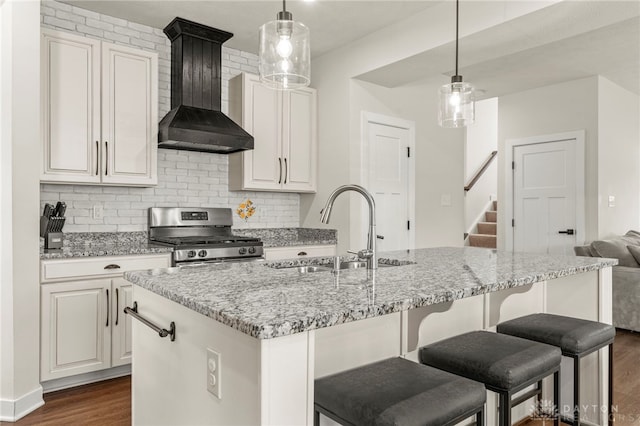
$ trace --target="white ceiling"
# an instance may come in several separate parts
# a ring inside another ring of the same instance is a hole
[[[163,0],[157,1],[139,0],[60,0],[66,3],[75,5],[83,8],[158,28],[163,28],[177,16],[233,33],[234,37],[224,44],[226,46],[257,54],[258,40],[258,28],[264,23],[275,19],[277,14],[282,8],[282,1],[264,0],[253,1],[243,0],[224,1],[220,0],[195,1],[191,0]],[[302,22],[310,28],[312,57],[319,56],[337,46],[343,45],[358,39],[376,30],[406,18],[444,0],[343,1],[329,0],[307,1],[287,1],[287,8],[293,15],[294,20]]]
[[[460,75],[483,91],[480,98],[491,97],[593,75],[601,75],[635,93],[640,95],[640,0],[617,1],[609,0],[573,1],[560,2],[509,22],[460,39]],[[80,7],[162,29],[177,16],[234,33],[234,37],[224,45],[256,54],[258,26],[273,19],[283,4],[279,1],[263,0],[204,1],[178,0],[151,1],[145,0],[61,0]],[[294,19],[305,23],[311,30],[312,57],[316,57],[418,13],[445,0],[381,1],[364,1],[318,0],[314,1],[287,1],[287,9],[293,13]],[[427,79],[439,78],[446,82],[444,75],[453,75],[454,43],[448,43],[417,55],[359,76],[363,80],[391,87]],[[507,3],[518,0],[499,0]]]

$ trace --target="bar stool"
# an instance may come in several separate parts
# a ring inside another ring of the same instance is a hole
[[[608,393],[609,425],[612,425],[613,401],[613,343],[615,336],[615,328],[611,325],[598,322],[550,314],[532,314],[498,324],[497,328],[498,332],[552,345],[561,348],[562,355],[572,358],[574,363],[573,380],[573,420],[562,419],[573,425],[580,425],[579,403],[580,399],[580,359],[608,345],[609,349],[609,385]]]
[[[392,358],[315,380],[314,426],[318,426],[320,413],[344,425],[401,425],[406,426],[431,425],[436,426],[453,425],[467,418],[476,415],[476,425],[484,426],[484,406],[486,398],[486,392],[482,384],[401,358]]]
[[[556,347],[511,336],[483,331],[474,331],[436,342],[419,349],[419,356],[421,363],[483,383],[488,390],[495,392],[499,395],[499,426],[511,425],[511,408],[533,397],[542,394],[542,379],[552,374],[554,378],[554,402],[557,408],[560,402],[559,371],[561,359],[561,351]],[[537,387],[512,400],[513,395],[534,383]],[[559,425],[558,417],[554,414],[554,424]]]

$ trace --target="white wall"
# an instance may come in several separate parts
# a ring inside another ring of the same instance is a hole
[[[367,111],[412,121],[416,123],[416,141],[414,153],[416,167],[415,209],[416,213],[415,234],[415,244],[417,248],[439,246],[460,246],[463,242],[463,211],[464,207],[463,190],[463,147],[464,129],[441,129],[437,123],[437,92],[441,82],[428,80],[392,89],[352,79],[351,90],[351,154],[350,165],[353,182],[360,176],[361,164],[360,158],[361,148],[361,111]],[[351,232],[353,248],[359,247],[366,241],[365,236],[354,232],[355,225],[362,216],[359,211],[367,206],[356,196],[351,207]],[[451,206],[441,206],[441,195],[451,196]]]
[[[319,226],[319,213],[331,191],[341,184],[352,183],[351,157],[359,150],[359,128],[353,129],[353,116],[360,113],[352,105],[351,79],[371,71],[410,57],[452,41],[455,35],[451,30],[451,24],[455,19],[455,11],[450,2],[442,2],[397,23],[315,59],[312,63],[312,85],[319,90],[319,182],[317,195],[301,195],[301,219],[303,226]],[[440,193],[448,191],[456,202],[449,211],[455,214],[445,216],[438,229],[446,234],[446,238],[428,235],[430,229],[418,229],[416,246],[437,245],[449,240],[448,235],[457,235],[450,241],[461,245],[463,229],[463,208],[461,195],[456,195],[456,191],[462,192],[463,135],[457,131],[432,128],[431,123],[419,123],[424,120],[435,120],[436,85],[447,83],[448,77],[442,76],[436,81],[398,88],[398,99],[406,99],[407,106],[395,109],[400,117],[408,119],[418,116],[417,124],[423,127],[429,146],[417,144],[416,151],[422,150],[423,155],[416,153],[421,158],[442,159],[437,164],[417,162],[417,186],[424,185],[435,188],[445,185],[436,191],[419,191],[429,202],[427,206],[419,206],[416,199],[416,213],[421,214],[421,207],[431,207],[435,197],[440,201]],[[461,27],[461,37],[478,32],[550,5],[550,2],[514,2],[507,5],[488,2],[469,2]],[[344,203],[337,203],[329,226],[339,230],[339,251],[362,245],[360,241],[349,241],[345,236],[350,236],[350,207]],[[455,170],[444,170],[443,164],[456,164]],[[461,141],[452,151],[450,138]],[[424,96],[420,101],[412,90],[419,92]],[[371,112],[381,112],[364,105]],[[455,222],[450,229],[450,218]]]
[[[500,153],[499,178],[499,199],[504,199],[507,175],[503,154],[505,139],[518,138],[585,129],[585,166],[586,242],[622,234],[630,229],[640,229],[640,97],[599,76],[594,76],[500,97],[499,106],[499,149]],[[512,216],[504,210],[504,203],[499,205],[499,217],[505,218],[504,227]],[[608,207],[608,195],[615,195],[615,207]],[[504,247],[504,238],[499,231],[497,247]]]
[[[473,177],[481,168],[490,153],[498,150],[498,97],[476,102],[475,108],[475,123],[466,129],[465,150],[464,184],[468,184]],[[498,179],[497,175],[498,163],[495,158],[470,191],[466,192],[464,199],[465,221],[465,232],[470,232],[477,222],[479,217],[484,221],[484,212],[493,197],[497,196]]]
[[[602,77],[598,77],[598,84],[598,232],[598,239],[626,233],[629,229],[640,230],[640,97]],[[615,206],[609,208],[608,199],[610,195],[615,196]]]
[[[143,231],[147,229],[147,208],[162,206],[205,207],[235,207],[247,198],[251,199],[256,207],[256,213],[249,222],[251,227],[297,227],[299,223],[299,194],[237,191],[228,191],[228,155],[158,149],[158,185],[152,188],[136,188],[49,184],[41,186],[41,208],[48,202],[66,201],[68,206],[64,232],[112,232]],[[158,114],[160,119],[170,110],[170,42],[161,29],[143,25],[50,0],[42,2],[41,14],[42,26],[158,53],[159,75]],[[228,112],[228,80],[241,72],[258,73],[258,59],[256,55],[222,46],[222,112]],[[102,205],[104,210],[104,219],[92,219],[91,214],[93,205]],[[234,215],[234,227],[243,228],[250,226]]]
[[[498,199],[503,201],[510,195],[506,193],[507,179],[511,177],[506,172],[505,156],[505,140],[513,139],[579,130],[585,130],[585,171],[586,177],[585,184],[586,224],[585,237],[587,241],[595,239],[598,234],[598,112],[597,104],[598,90],[598,76],[586,78],[543,87],[500,97],[498,109],[498,138],[499,143],[498,172]],[[504,202],[499,202],[498,213],[502,226],[498,231],[498,248],[505,248],[504,227],[510,225],[512,213],[506,211]]]
[[[39,49],[39,1],[10,1],[1,2],[1,31],[0,38],[2,55],[0,56],[2,104],[0,118],[1,137],[0,152],[0,210],[1,214],[0,237],[0,328],[1,332],[0,367],[0,420],[15,420],[43,403],[39,377],[39,278],[38,245],[39,173],[40,131],[38,118],[40,106]]]

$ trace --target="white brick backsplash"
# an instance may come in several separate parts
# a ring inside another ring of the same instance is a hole
[[[63,232],[122,232],[143,231],[147,230],[147,211],[149,207],[171,206],[192,207],[229,207],[235,210],[238,204],[250,197],[256,207],[256,214],[246,222],[234,214],[234,226],[239,228],[256,227],[299,227],[299,194],[281,193],[228,191],[228,155],[158,149],[158,186],[150,188],[41,184],[41,206],[61,200],[67,203],[67,219]],[[70,31],[90,37],[159,53],[159,78],[158,113],[160,119],[170,110],[170,43],[161,29],[146,26],[50,0],[44,0],[41,5],[41,13],[44,27]],[[256,55],[223,46],[222,51],[223,72],[222,81],[222,112],[228,112],[228,80],[242,71],[258,73],[258,59]],[[92,219],[94,205],[103,206],[104,219]]]
[[[128,25],[129,27],[142,32],[149,33],[153,33],[153,28],[148,26],[139,24],[132,22],[128,22]]]
[[[114,28],[113,24],[112,24],[95,19],[86,18],[86,22],[85,22],[87,26],[113,32]]]
[[[68,21],[62,19],[51,16],[47,16],[45,15],[43,19],[44,24],[47,24],[53,27],[61,29],[71,30],[75,30],[76,26],[76,22]]]
[[[82,35],[92,36],[99,38],[103,38],[104,36],[104,31],[101,29],[96,28],[87,26],[85,25],[78,24],[76,28],[78,33],[82,33]]]
[[[83,24],[85,23],[85,17],[83,16],[68,12],[60,10],[55,11],[55,16],[60,19],[65,20],[72,22]]]
[[[140,37],[140,32],[127,27],[126,26],[126,21],[121,27],[119,23],[118,26],[114,26],[114,30],[116,33],[132,37]]]
[[[96,12],[91,11],[81,8],[73,6],[72,8],[73,14],[83,16],[87,18],[96,19],[100,19],[100,14]]]
[[[101,14],[99,17],[100,20],[109,23],[119,26],[123,26],[126,27],[127,25],[127,21],[123,19]],[[87,12],[92,13],[94,12],[91,12],[87,11]],[[83,10],[85,9],[81,9],[79,10]]]

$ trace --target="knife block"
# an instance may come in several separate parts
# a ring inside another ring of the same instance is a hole
[[[63,234],[61,231],[65,221],[65,217],[49,217],[41,216],[40,221],[40,236],[44,238],[45,249],[61,249],[63,245]]]
[[[61,249],[63,246],[63,232],[51,232],[44,235],[44,248],[48,250],[49,249]]]

